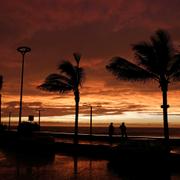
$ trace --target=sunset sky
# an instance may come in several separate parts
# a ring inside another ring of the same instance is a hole
[[[50,73],[57,72],[57,65],[64,60],[70,60],[73,62],[73,52],[79,52],[83,55],[80,64],[85,69],[86,75],[84,84],[81,90],[80,113],[80,121],[84,116],[87,118],[89,108],[83,104],[91,104],[93,107],[93,112],[97,120],[102,122],[108,120],[108,122],[115,120],[119,122],[130,119],[134,124],[138,123],[138,119],[144,119],[148,122],[156,122],[161,123],[162,118],[160,105],[162,104],[161,93],[158,84],[152,83],[137,83],[125,82],[116,80],[114,76],[105,69],[105,67],[113,56],[120,56],[133,61],[134,57],[133,53],[131,49],[131,44],[143,41],[148,41],[150,36],[159,28],[167,30],[171,35],[175,47],[179,50],[180,42],[180,0],[158,0],[154,1],[146,0],[72,0],[7,0],[1,1],[0,10],[0,72],[4,78],[4,82],[2,91],[3,97],[3,116],[7,116],[9,111],[12,111],[13,116],[18,116],[21,63],[21,55],[16,51],[17,47],[24,45],[31,47],[32,51],[25,58],[24,90],[23,103],[23,116],[30,114],[38,115],[35,110],[41,107],[45,110],[42,112],[44,116],[60,116],[59,121],[63,120],[67,117],[73,119],[74,111],[74,99],[73,94],[62,95],[40,91],[36,87],[41,84],[46,76]],[[170,121],[180,121],[180,83],[170,84],[168,100],[170,105],[169,111],[171,115]]]

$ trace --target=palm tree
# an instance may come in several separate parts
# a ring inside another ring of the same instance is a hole
[[[156,31],[154,35],[150,37],[150,42],[143,42],[136,44],[132,46],[132,50],[134,51],[136,63],[135,64],[126,60],[126,59],[119,57],[113,57],[109,65],[106,66],[107,70],[113,73],[118,79],[130,81],[144,81],[153,80],[158,82],[162,92],[163,105],[160,107],[163,109],[164,131],[164,135],[165,141],[167,144],[169,139],[168,118],[168,109],[169,105],[167,103],[167,97],[168,85],[173,81],[180,81],[180,53],[173,48],[172,42],[169,35],[166,31],[160,29]]]
[[[76,65],[73,65],[71,62],[67,61],[62,62],[58,67],[59,73],[55,73],[48,75],[43,83],[39,86],[37,87],[40,88],[40,89],[52,92],[58,92],[62,94],[72,91],[73,91],[75,98],[75,118],[74,139],[74,143],[77,144],[78,142],[78,125],[79,105],[80,97],[79,86],[80,88],[84,79],[84,69],[80,67],[79,68],[79,64],[81,57],[82,56],[78,53],[74,53],[73,55],[75,60],[76,60]]]
[[[4,76],[0,75],[0,125],[1,123],[1,118],[2,114],[1,116],[2,112],[1,114],[2,110],[2,96],[1,92],[3,85],[3,77]]]

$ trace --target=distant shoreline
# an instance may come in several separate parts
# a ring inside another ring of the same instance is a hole
[[[129,123],[125,121],[124,122],[126,123],[127,127],[132,128],[163,128],[163,123],[146,123]],[[55,127],[74,127],[74,121],[69,122],[53,121],[43,121],[42,119],[41,124],[42,126]],[[100,122],[93,122],[92,126],[95,127],[104,127],[104,128],[109,126],[109,121],[108,123],[106,122],[98,123]],[[77,124],[79,124],[79,127],[89,127],[89,122],[81,122],[81,121]],[[169,124],[169,128],[180,128],[180,124],[170,123]],[[11,126],[16,126],[18,125],[18,121],[11,121]],[[119,123],[112,123],[115,125],[113,126],[118,128],[122,122],[121,120]],[[8,121],[3,121],[2,119],[2,123],[6,125],[8,125]],[[32,122],[34,122],[35,123],[40,123],[36,120]],[[27,120],[24,121],[27,122]]]
[[[131,127],[127,128],[127,134],[130,136],[156,136],[163,137],[163,128],[145,127]],[[58,127],[47,127],[43,126],[42,128],[41,126],[41,130],[46,130],[58,132],[66,132],[70,133],[74,132],[74,127],[64,127],[66,126]],[[92,130],[94,134],[108,134],[108,128],[106,127],[93,127],[93,130]],[[170,136],[175,137],[180,137],[180,128],[169,128]],[[79,133],[82,133],[89,134],[89,127],[79,127]],[[120,133],[120,129],[117,127],[115,127],[115,131],[114,133],[115,135],[119,135]]]

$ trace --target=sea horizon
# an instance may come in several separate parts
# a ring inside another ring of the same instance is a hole
[[[111,122],[115,125],[113,126],[118,126],[123,122],[129,127],[147,127],[162,128],[163,126],[163,118],[162,114],[158,114],[154,115],[152,114],[140,113],[132,112],[127,114],[126,113],[119,115],[101,115],[103,116],[97,115],[99,116],[95,115],[92,117],[92,122],[93,126],[107,127]],[[65,115],[61,116],[42,116],[40,117],[40,121],[41,125],[46,126],[74,126],[74,115]],[[171,128],[180,128],[179,114],[169,114],[169,120],[168,120],[170,129]],[[88,127],[90,123],[90,117],[86,115],[80,114],[78,124],[79,122],[79,126],[86,126]],[[17,125],[19,120],[19,116],[12,116],[10,119],[10,124],[13,125]],[[2,123],[7,124],[9,123],[9,117],[3,115],[2,119]],[[39,123],[39,117],[34,115],[33,114],[34,118],[33,122]],[[22,116],[22,121],[28,121],[28,116]]]

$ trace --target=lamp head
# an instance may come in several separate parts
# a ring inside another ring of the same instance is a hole
[[[18,47],[17,50],[19,52],[24,55],[26,53],[31,51],[31,48],[24,46],[20,46],[22,47]]]

